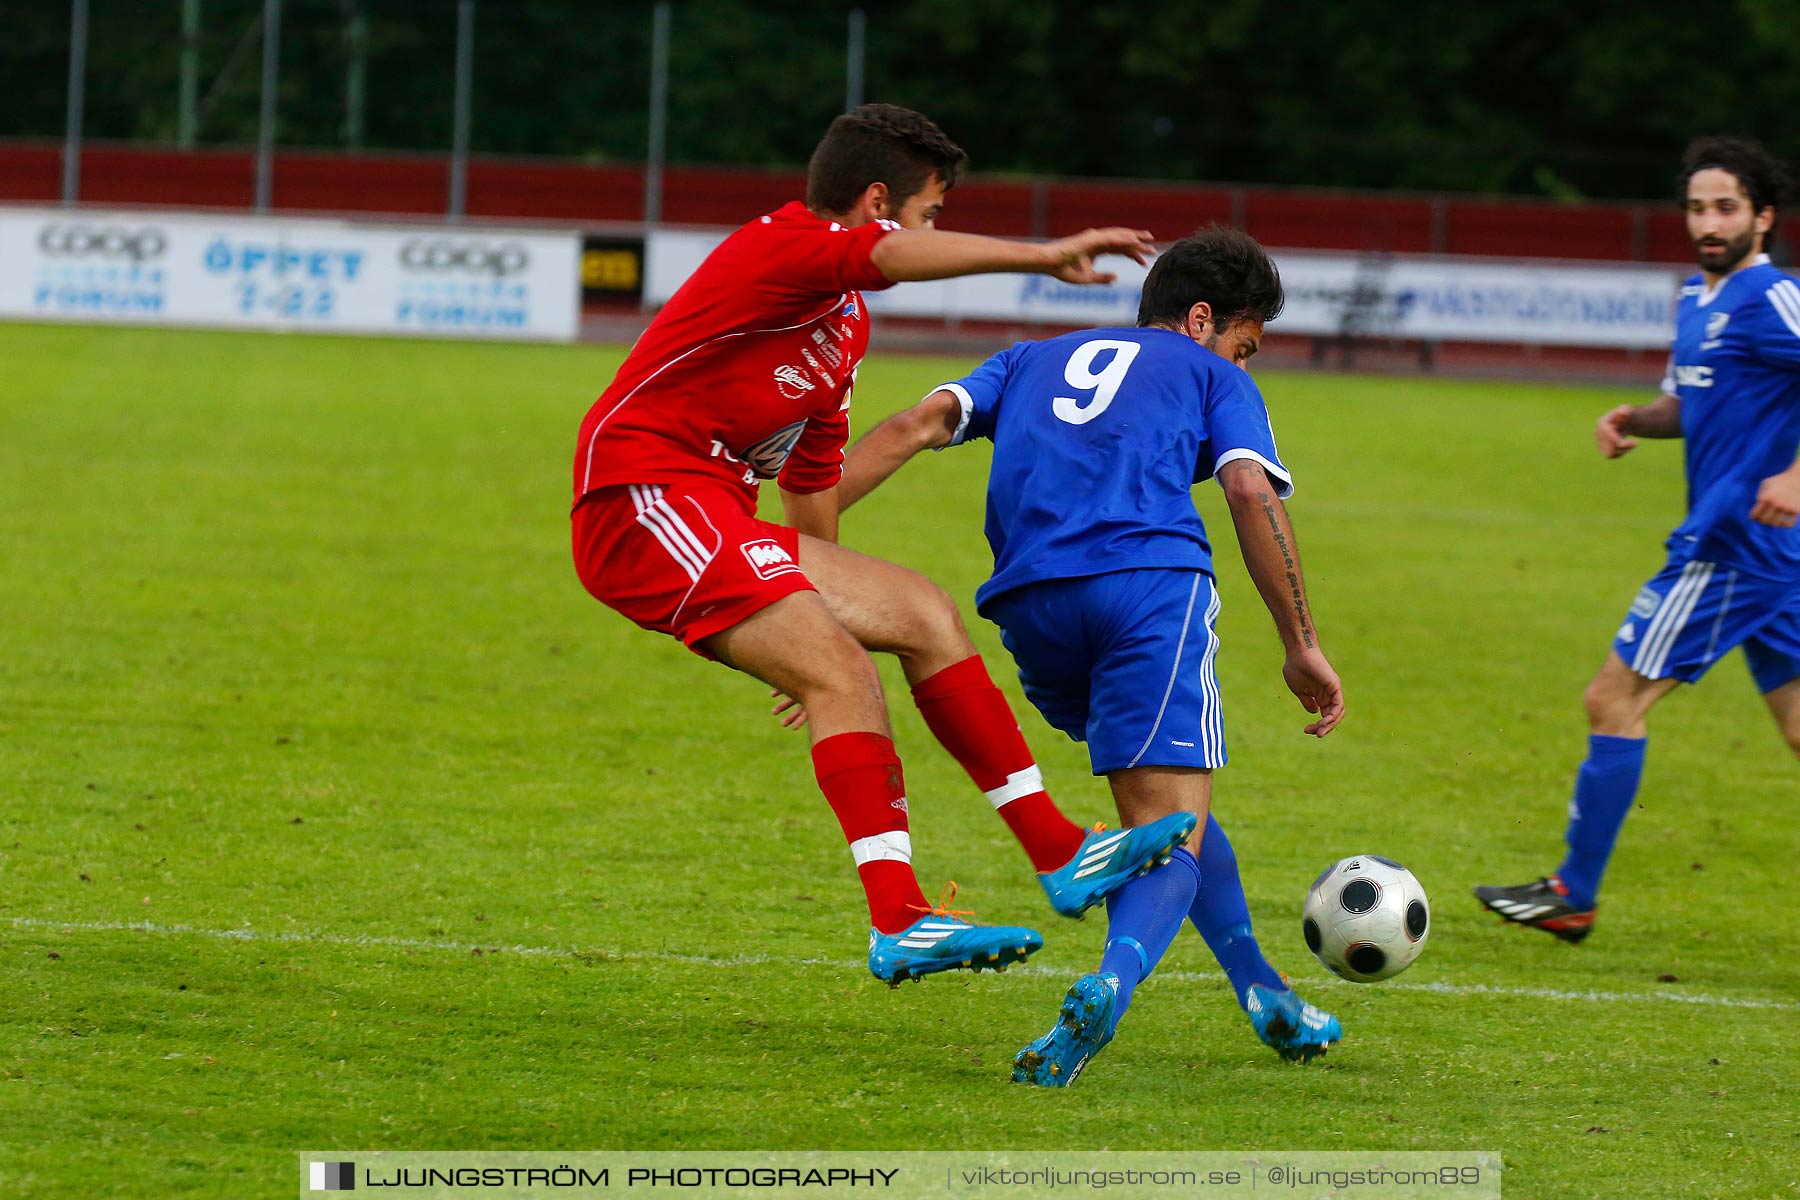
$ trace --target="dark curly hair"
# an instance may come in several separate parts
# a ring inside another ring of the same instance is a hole
[[[918,193],[935,174],[947,189],[955,184],[967,161],[967,154],[924,115],[892,104],[866,103],[835,119],[814,151],[808,167],[806,205],[817,213],[845,213],[872,183],[885,183],[896,208]]]
[[[1785,165],[1773,156],[1756,139],[1721,135],[1695,137],[1689,144],[1683,157],[1681,173],[1677,182],[1677,195],[1685,209],[1688,185],[1694,173],[1709,168],[1722,169],[1735,177],[1748,195],[1754,212],[1773,207],[1778,212],[1793,183]],[[1772,240],[1775,231],[1772,225],[1766,240]]]
[[[1277,268],[1261,245],[1246,233],[1214,223],[1200,229],[1174,243],[1157,258],[1144,282],[1137,320],[1138,326],[1182,324],[1194,304],[1204,301],[1211,305],[1216,326],[1221,329],[1241,319],[1272,320],[1284,307],[1284,293]]]

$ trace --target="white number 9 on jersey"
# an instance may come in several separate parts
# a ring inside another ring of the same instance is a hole
[[[1090,399],[1061,396],[1054,398],[1053,412],[1062,421],[1077,425],[1085,424],[1102,414],[1114,399],[1141,347],[1135,342],[1098,339],[1082,343],[1071,356],[1065,368],[1065,379],[1071,387],[1093,393]],[[1113,356],[1099,372],[1094,371],[1094,361],[1110,350]]]

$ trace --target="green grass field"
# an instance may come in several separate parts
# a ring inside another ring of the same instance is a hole
[[[1234,838],[1265,948],[1349,1033],[1321,1065],[1287,1066],[1256,1042],[1199,938],[1185,932],[1108,1052],[1066,1093],[1009,1085],[1010,1056],[1047,1026],[1066,984],[1098,959],[1104,924],[1055,919],[1001,822],[929,736],[890,670],[922,880],[955,879],[984,919],[1039,925],[1049,944],[1027,969],[888,990],[866,974],[861,896],[835,821],[814,790],[803,740],[768,718],[766,689],[632,627],[586,597],[567,562],[569,467],[576,426],[621,350],[10,326],[0,333],[0,1195],[287,1196],[297,1149],[821,1149],[1500,1150],[1509,1197],[1792,1196],[1800,1187],[1797,770],[1736,658],[1656,712],[1643,804],[1626,826],[1595,937],[1576,949],[1479,914],[1467,888],[1549,870],[1585,733],[1578,696],[1680,511],[1679,450],[1656,444],[1614,465],[1594,455],[1588,430],[1620,392],[1414,379],[1260,375],[1298,491],[1291,504],[1324,641],[1347,685],[1348,719],[1320,744],[1280,682],[1278,643],[1239,563],[1214,489],[1200,492],[1223,562],[1222,678],[1233,764],[1218,775],[1215,810]],[[922,458],[846,519],[847,543],[928,569],[960,599],[1065,808],[1086,821],[1109,815],[1082,752],[1023,708],[995,632],[967,606],[988,562],[980,528],[983,451]],[[1385,986],[1334,983],[1300,943],[1305,886],[1333,858],[1367,851],[1407,862],[1433,895],[1435,932],[1418,965]],[[971,363],[876,356],[861,373],[860,427]]]

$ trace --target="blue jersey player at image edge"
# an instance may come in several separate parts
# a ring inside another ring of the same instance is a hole
[[[1621,405],[1600,418],[1595,434],[1602,456],[1618,459],[1642,438],[1683,438],[1688,514],[1667,540],[1668,561],[1639,591],[1619,626],[1606,662],[1585,693],[1590,727],[1589,754],[1577,773],[1565,837],[1567,853],[1556,871],[1529,884],[1476,887],[1477,900],[1505,920],[1580,944],[1593,930],[1600,883],[1625,818],[1636,802],[1645,761],[1650,709],[1679,684],[1696,682],[1721,658],[1741,646],[1752,677],[1789,747],[1800,757],[1800,464],[1800,283],[1775,267],[1763,249],[1774,231],[1787,177],[1785,168],[1749,139],[1707,137],[1690,144],[1681,172],[1687,226],[1701,270],[1680,289],[1672,350],[1660,398],[1648,406]]]

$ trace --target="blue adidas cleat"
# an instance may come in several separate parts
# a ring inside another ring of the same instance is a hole
[[[1062,915],[1076,918],[1130,880],[1167,861],[1173,850],[1184,842],[1197,825],[1194,814],[1182,811],[1130,829],[1110,830],[1099,824],[1088,832],[1075,856],[1060,868],[1037,875],[1054,909]]]
[[[1323,1055],[1343,1037],[1342,1026],[1336,1017],[1305,1002],[1292,990],[1278,991],[1264,985],[1250,985],[1246,998],[1246,1010],[1259,1039],[1276,1051],[1285,1060],[1305,1063]]]
[[[1019,1052],[1014,1061],[1012,1081],[1043,1087],[1065,1087],[1072,1084],[1088,1062],[1113,1039],[1118,992],[1118,976],[1109,972],[1088,974],[1075,982],[1062,1002],[1056,1026]]]
[[[1043,946],[1042,936],[1033,930],[1017,927],[975,925],[949,913],[932,911],[898,933],[884,934],[871,928],[868,966],[875,977],[893,986],[928,974],[957,969],[998,971],[1023,960]]]

